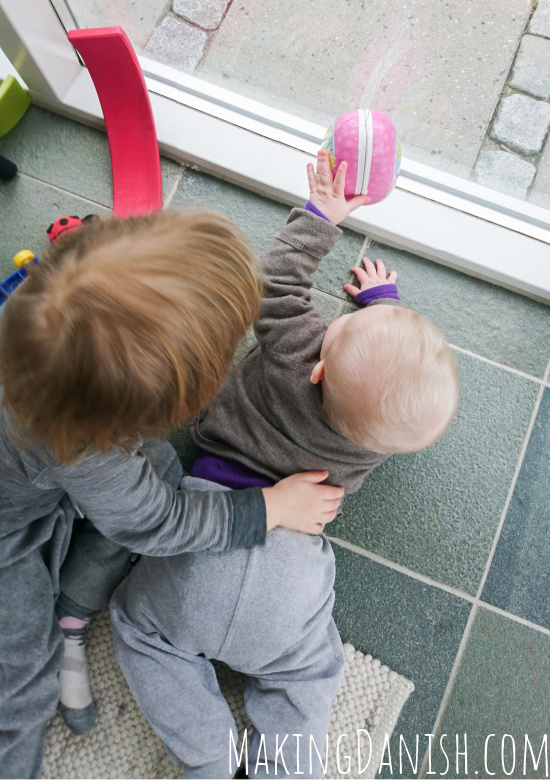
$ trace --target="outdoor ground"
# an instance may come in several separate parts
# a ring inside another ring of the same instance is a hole
[[[413,681],[416,687],[405,707],[394,737],[391,767],[384,768],[384,777],[418,775],[430,732],[435,734],[432,768],[424,766],[422,776],[468,777],[545,776],[544,757],[536,772],[527,750],[527,772],[523,775],[524,735],[528,734],[537,757],[543,736],[550,732],[550,508],[550,311],[544,305],[425,260],[367,240],[347,229],[333,252],[321,263],[313,297],[328,323],[352,305],[342,289],[352,265],[365,255],[383,258],[388,268],[398,270],[400,293],[405,303],[434,320],[454,347],[460,366],[462,401],[458,416],[442,442],[419,454],[394,457],[369,477],[362,489],[345,501],[343,518],[330,525],[337,562],[335,618],[343,639]],[[0,152],[18,163],[21,173],[12,183],[0,183],[0,279],[11,273],[11,255],[27,247],[40,254],[47,246],[46,227],[61,215],[107,214],[112,205],[110,160],[106,135],[32,106],[20,124],[0,141]],[[162,160],[165,206],[210,208],[226,214],[246,231],[258,253],[265,249],[284,223],[289,208],[168,160]],[[403,773],[399,771],[398,735],[402,734],[414,758],[416,734],[420,741],[418,770],[413,771],[404,752]],[[176,432],[173,440],[187,466],[193,451],[184,431]],[[460,752],[467,734],[468,770],[461,755],[455,767],[455,734],[460,734]],[[439,740],[444,733],[443,746],[451,761],[448,770]],[[489,734],[487,764],[484,769],[484,743]],[[516,749],[516,768],[512,772],[512,743]],[[504,744],[505,768],[501,763],[501,740]]]
[[[210,0],[68,0],[82,27],[122,25],[139,53],[266,105],[327,127],[343,111],[360,107],[381,110],[393,119],[400,137],[404,156],[550,209],[550,0],[368,0]]]

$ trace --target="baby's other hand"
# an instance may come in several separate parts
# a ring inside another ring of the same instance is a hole
[[[350,269],[356,276],[361,287],[359,288],[351,284],[345,284],[343,288],[346,292],[354,298],[363,290],[386,284],[395,284],[397,277],[397,271],[391,271],[387,276],[384,262],[380,259],[376,259],[376,267],[368,257],[363,259],[364,268],[360,266],[356,266]]]
[[[347,163],[343,162],[339,165],[336,175],[333,180],[328,151],[320,149],[318,153],[316,171],[310,162],[307,166],[307,170],[310,193],[310,200],[333,224],[337,224],[347,217],[355,209],[368,203],[370,199],[368,195],[359,195],[349,199],[345,198],[344,191]]]
[[[266,503],[267,519],[267,531],[271,530],[277,526],[312,534],[318,534],[322,532],[325,524],[334,519],[344,494],[344,488],[318,484],[328,477],[328,471],[318,471],[295,474],[280,481],[274,487],[261,489]]]

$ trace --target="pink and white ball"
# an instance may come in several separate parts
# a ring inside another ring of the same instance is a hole
[[[400,170],[401,156],[400,142],[395,127],[389,118],[380,112],[367,109],[357,109],[345,113],[339,116],[328,129],[322,145],[329,153],[332,170],[334,175],[340,162],[345,160],[348,164],[345,186],[345,196],[350,197],[361,194],[369,194],[370,200],[369,205],[380,202],[390,194],[394,187]]]

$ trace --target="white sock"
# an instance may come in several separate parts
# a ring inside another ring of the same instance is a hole
[[[89,683],[86,654],[85,633],[89,621],[71,617],[64,617],[60,622],[64,637],[64,653],[61,670],[61,691],[60,702],[69,708],[81,709],[90,705],[93,701]]]

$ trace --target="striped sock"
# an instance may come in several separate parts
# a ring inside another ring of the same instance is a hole
[[[91,693],[88,676],[85,639],[89,619],[81,619],[70,616],[60,619],[60,624],[64,637],[64,653],[61,670],[61,692],[59,709],[68,728],[75,734],[84,734],[92,728],[96,717],[97,709]]]

